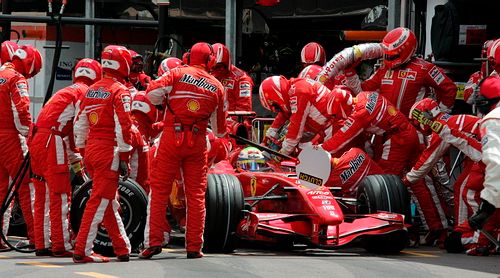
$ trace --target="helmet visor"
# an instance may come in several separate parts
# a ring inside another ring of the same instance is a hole
[[[398,53],[390,54],[392,53],[386,53],[388,54],[384,54],[384,59],[388,61],[394,61],[400,58],[400,54]]]

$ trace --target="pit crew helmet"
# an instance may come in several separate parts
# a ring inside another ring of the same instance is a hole
[[[238,156],[237,163],[237,168],[246,171],[254,172],[262,169],[267,168],[266,159],[263,154],[260,150],[254,147],[248,147],[242,150],[241,150]]]
[[[487,58],[492,67],[493,67],[495,71],[500,72],[500,39],[496,39],[491,45],[490,44],[487,50]]]
[[[223,44],[219,43],[216,43],[212,45],[215,57],[215,65],[222,64],[226,69],[230,69],[231,65],[232,65],[231,60],[230,52],[228,48]]]
[[[315,64],[321,66],[323,66],[326,62],[326,57],[324,49],[321,45],[315,42],[310,42],[303,47],[301,53],[301,60],[302,64],[307,65]]]
[[[88,58],[84,58],[79,61],[75,66],[73,76],[74,81],[80,81],[90,86],[92,84],[98,81],[102,78],[102,68],[100,63],[93,59]]]
[[[424,98],[414,104],[410,110],[409,119],[412,124],[424,133],[424,135],[430,135],[431,131],[431,127],[435,119],[439,117],[442,113],[439,107],[439,104],[434,100],[430,98]]]
[[[101,55],[102,69],[104,73],[123,78],[127,78],[129,76],[132,63],[132,57],[130,52],[126,47],[114,45],[110,45],[105,47]]]
[[[34,47],[30,45],[21,45],[15,52],[12,58],[12,61],[15,66],[17,71],[25,76],[25,78],[30,78],[34,76],[41,70],[43,62],[42,57],[39,51]]]
[[[139,73],[143,71],[144,67],[144,63],[143,56],[139,54],[135,51],[133,50],[129,50],[132,58],[132,65],[130,71],[132,73]]]
[[[12,58],[15,52],[19,47],[18,44],[12,41],[5,41],[1,43],[0,60],[0,65],[7,62],[11,62],[12,60]]]
[[[205,42],[198,42],[192,46],[190,50],[185,55],[185,59],[187,64],[191,66],[202,66],[209,70],[214,66],[215,62],[215,58],[213,48],[211,45]]]
[[[173,69],[183,65],[183,61],[178,58],[174,57],[170,57],[163,60],[158,68],[157,75],[160,76]]]
[[[335,86],[331,92],[331,96],[328,101],[327,106],[327,113],[333,116],[338,119],[347,119],[352,112],[354,108],[355,100],[352,96],[351,92],[347,87],[343,86]]]
[[[475,107],[480,114],[485,115],[498,106],[500,99],[500,77],[496,76],[491,76],[482,80],[479,85],[479,92],[475,100]]]
[[[403,27],[399,27],[387,33],[383,39],[382,43],[382,47],[384,52],[384,64],[389,68],[395,68],[399,66],[408,62],[416,52],[417,44],[417,40],[415,35],[410,29]]]
[[[314,64],[310,65],[309,65],[306,67],[299,73],[298,77],[301,78],[306,78],[313,79],[313,81],[322,69],[322,67],[318,65]]]
[[[488,60],[488,52],[493,44],[494,42],[494,40],[486,40],[483,45],[481,54],[481,58]],[[484,76],[490,73],[493,69],[493,67],[492,62],[482,61],[481,71],[483,75]]]
[[[266,109],[271,111],[276,112],[282,111],[288,113],[290,110],[289,96],[288,92],[290,87],[290,82],[283,76],[272,76],[263,80],[259,88],[259,95],[262,106]]]

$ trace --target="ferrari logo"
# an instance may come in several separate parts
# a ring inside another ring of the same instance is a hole
[[[250,181],[251,197],[252,195],[252,197],[256,195],[257,183],[257,178],[254,176],[253,176]]]
[[[98,118],[98,113],[96,112],[91,112],[88,117],[88,119],[91,125],[95,125],[98,121],[99,117]]]
[[[187,102],[187,107],[189,111],[194,112],[198,111],[200,109],[200,105],[198,101],[193,99]]]

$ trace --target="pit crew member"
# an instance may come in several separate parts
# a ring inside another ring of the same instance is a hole
[[[475,102],[476,108],[480,114],[486,115],[481,122],[480,129],[482,148],[482,161],[485,166],[484,188],[480,193],[481,201],[478,211],[469,219],[470,227],[475,230],[482,229],[492,214],[500,208],[500,152],[499,148],[500,144],[500,110],[499,106],[500,94],[500,77],[494,76],[485,79],[480,85],[480,89],[478,97]]]
[[[130,69],[129,82],[139,91],[141,91],[146,89],[151,80],[151,79],[144,71],[144,61],[143,56],[134,51],[135,50],[130,50],[130,52],[132,56],[132,65]]]
[[[128,261],[131,247],[120,216],[118,210],[120,206],[116,198],[118,186],[119,175],[122,174],[126,179],[130,172],[129,162],[131,147],[131,127],[132,123],[130,115],[131,103],[131,97],[124,81],[129,76],[132,59],[130,52],[123,46],[110,45],[105,48],[101,55],[103,78],[89,88],[82,98],[80,106],[80,112],[76,119],[74,130],[76,138],[76,147],[85,149],[84,162],[93,180],[93,188],[82,218],[80,229],[77,235],[73,258],[74,263],[103,262],[109,262],[109,258],[93,253],[92,248],[99,224],[103,223],[112,241],[114,251],[119,261]]]
[[[427,174],[449,148],[450,146],[454,146],[464,153],[468,159],[465,163],[465,168],[455,182],[454,189],[454,198],[455,208],[454,217],[456,225],[462,224],[473,212],[477,210],[477,205],[474,199],[475,191],[474,189],[476,184],[481,184],[482,176],[481,171],[471,171],[472,167],[478,167],[477,162],[481,161],[481,146],[479,141],[476,141],[479,136],[479,118],[471,115],[451,115],[441,112],[437,102],[429,98],[425,98],[414,105],[411,110],[410,118],[410,122],[420,130],[425,135],[430,135],[429,143],[427,147],[420,155],[419,159],[413,167],[411,171],[407,173],[404,179],[404,183],[410,185],[424,178]]]
[[[0,69],[0,144],[3,146],[0,151],[0,200],[4,200],[8,193],[9,182],[14,179],[23,162],[24,157],[27,153],[27,143],[26,141],[32,121],[31,115],[29,111],[30,103],[29,91],[27,79],[35,76],[40,70],[42,66],[42,58],[39,51],[31,45],[23,45],[18,48],[12,57],[12,62],[5,62]],[[30,182],[28,172],[22,181],[19,191],[19,201],[27,226],[28,237],[32,243],[34,239],[33,218],[33,206],[34,186]],[[8,230],[9,218],[4,216],[2,226],[5,235]]]
[[[216,57],[211,45],[204,42],[200,42],[193,45],[186,58],[188,66],[176,68],[149,84],[147,94],[152,104],[159,105],[166,103],[166,109],[164,121],[164,127],[151,171],[156,174],[151,177],[151,189],[149,194],[148,215],[145,231],[145,248],[138,258],[148,259],[162,251],[161,247],[164,237],[166,209],[174,180],[177,176],[180,168],[183,176],[187,207],[186,248],[188,258],[201,258],[205,217],[205,194],[207,183],[206,177],[207,171],[207,152],[206,131],[209,120],[212,130],[217,137],[223,137],[226,132],[226,113],[224,105],[224,94],[222,84],[207,72],[213,67]]]
[[[420,58],[414,56],[417,46],[417,40],[413,32],[409,28],[399,27],[387,33],[382,42],[382,46],[384,50],[384,56],[383,65],[368,79],[358,86],[354,85],[353,92],[378,90],[380,94],[388,100],[404,115],[408,115],[411,108],[414,103],[424,98],[428,92],[428,87],[433,87],[440,107],[443,111],[450,112],[455,100],[457,88],[451,79],[438,67]],[[348,84],[355,84],[355,81],[349,81]],[[353,78],[358,78],[357,75]]]
[[[215,65],[211,71],[211,74],[217,78],[221,82],[224,87],[225,95],[228,107],[227,111],[252,111],[252,93],[254,84],[250,76],[244,71],[240,69],[233,64],[232,63],[229,50],[226,46],[220,43],[212,44],[216,58]]]
[[[382,96],[377,92],[360,92],[354,100],[353,103],[354,108],[342,127],[329,139],[322,144],[322,148],[335,156],[340,154],[341,149],[364,131],[381,136],[383,142],[374,146],[374,161],[384,170],[386,174],[394,174],[402,177],[406,169],[410,169],[412,161],[416,159],[418,154],[420,142],[416,130],[409,122],[407,118]],[[428,186],[420,182],[413,185],[412,190],[421,206],[426,221],[430,230],[443,230],[447,225],[444,217],[441,212],[439,203],[434,200]]]
[[[70,174],[68,170],[68,162],[72,165],[75,173],[81,172],[81,157],[75,148],[73,130],[73,121],[75,116],[76,106],[81,96],[85,94],[89,86],[101,79],[102,75],[101,65],[93,59],[82,59],[76,64],[73,77],[74,84],[64,88],[55,93],[42,109],[39,114],[31,136],[29,146],[31,158],[31,167],[33,174],[33,182],[35,186],[35,208],[34,212],[35,242],[36,255],[72,256],[72,249],[70,229],[68,221],[71,192]],[[48,251],[52,242],[52,250]]]
[[[260,101],[263,107],[278,114],[273,122],[266,132],[265,144],[270,141],[276,140],[278,136],[278,131],[280,127],[284,125],[286,121],[290,122],[286,135],[281,147],[280,152],[286,155],[290,155],[301,142],[308,142],[312,140],[314,136],[323,131],[330,125],[333,119],[345,119],[349,115],[352,108],[352,98],[349,91],[341,87],[336,87],[331,91],[321,84],[310,79],[297,78],[293,78],[289,80],[282,76],[273,76],[265,79],[261,84],[259,90]]]
[[[469,78],[465,86],[464,90],[464,94],[463,99],[469,104],[473,105],[475,100],[476,96],[475,92],[480,81],[491,74],[493,70],[493,68],[490,62],[483,61],[481,65],[481,70],[473,73]],[[485,59],[489,58],[487,56],[488,50],[491,50],[491,46],[493,45],[494,40],[487,40],[483,45],[481,54],[481,58]]]

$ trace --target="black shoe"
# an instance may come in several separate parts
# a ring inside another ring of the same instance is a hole
[[[47,248],[43,249],[39,249],[35,250],[35,255],[38,256],[51,256],[53,255],[51,250]]]
[[[477,212],[469,218],[469,225],[472,229],[477,230],[478,230],[482,229],[490,217],[495,211],[496,209],[497,208],[485,200],[481,199],[481,203]]]
[[[150,247],[146,249],[145,249],[138,255],[139,259],[149,259],[153,256],[162,253],[162,247],[158,246],[154,246],[156,247]]]
[[[129,262],[130,258],[130,255],[129,254],[125,254],[123,255],[119,255],[117,256],[117,260],[120,262]]]
[[[202,258],[204,254],[201,252],[195,252],[189,251],[191,252],[187,252],[187,259],[193,259]]]

